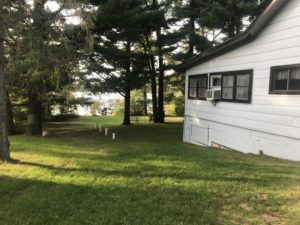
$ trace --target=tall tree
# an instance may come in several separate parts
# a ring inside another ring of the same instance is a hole
[[[93,39],[94,46],[91,54],[92,66],[90,70],[100,76],[100,81],[106,90],[114,90],[123,95],[125,100],[124,107],[124,114],[123,125],[130,125],[130,106],[131,90],[132,90],[141,85],[141,81],[143,77],[143,71],[139,71],[140,67],[138,64],[142,62],[145,57],[143,53],[139,51],[137,45],[140,36],[143,32],[143,28],[142,25],[145,18],[143,0],[109,0],[101,4],[98,2],[92,1],[98,8],[95,14],[91,11],[94,17],[91,32]]]
[[[158,71],[159,66],[157,62],[158,49],[157,45],[158,39],[155,33],[163,27],[166,27],[165,11],[159,7],[158,2],[154,0],[150,0],[146,2],[147,5],[145,9],[147,15],[143,25],[144,29],[144,33],[140,37],[140,44],[143,49],[144,53],[148,56],[147,63],[148,61],[148,70],[150,79],[152,98],[152,102],[153,122],[159,122],[158,107],[157,85]],[[160,46],[160,63],[161,61],[160,67],[162,64],[162,46]],[[161,101],[160,104],[164,104]]]
[[[8,138],[7,124],[8,112],[7,107],[8,103],[7,92],[7,79],[5,71],[6,63],[6,56],[7,38],[10,29],[12,29],[14,24],[18,23],[19,18],[18,16],[19,10],[19,6],[24,4],[24,2],[20,0],[14,0],[10,1],[6,0],[0,1],[0,160],[10,161],[9,143]]]
[[[58,11],[51,11],[45,7],[47,0],[34,0],[32,10],[29,6],[27,9],[28,13],[27,19],[16,35],[15,47],[11,49],[8,66],[10,74],[10,84],[14,89],[19,95],[28,99],[27,128],[27,133],[32,135],[41,133],[45,102],[47,102],[48,94],[54,91],[61,90],[62,86],[70,81],[69,74],[71,72],[70,63],[74,64],[71,57],[76,56],[70,47],[71,44],[65,34],[65,30],[64,17],[60,14],[63,9],[63,5]]]
[[[156,56],[158,60],[157,65],[158,63],[158,105],[157,112],[158,122],[164,123],[165,119],[164,104],[164,100],[165,78],[165,74],[167,65],[166,60],[167,56],[177,48],[173,45],[178,42],[177,36],[170,32],[172,24],[173,18],[169,17],[171,6],[172,1],[166,1],[168,0],[162,1],[152,0],[152,9],[154,12],[156,11],[161,13],[161,19],[160,23],[153,24],[155,28],[154,35],[156,39],[154,45],[156,48]]]

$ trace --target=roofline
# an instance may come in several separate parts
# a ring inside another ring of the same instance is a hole
[[[246,31],[242,33],[237,35],[233,38],[204,52],[201,54],[192,58],[181,64],[176,67],[176,70],[181,72],[185,71],[190,68],[210,60],[210,59],[231,51],[237,48],[254,40],[257,36],[265,27],[277,14],[280,10],[288,1],[284,0],[272,0],[265,9],[251,25]]]

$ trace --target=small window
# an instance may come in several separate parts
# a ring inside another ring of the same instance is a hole
[[[238,102],[250,103],[251,101],[252,89],[252,81],[253,71],[235,71],[233,72],[226,72],[222,74],[222,89],[221,87],[222,93],[221,97],[222,96],[221,100],[225,101]]]
[[[271,69],[270,90],[270,94],[300,94],[300,65],[291,65],[289,66],[272,67]]]
[[[217,77],[213,77],[212,82],[212,86],[217,87],[215,86],[220,86],[221,84],[221,79]]]
[[[221,86],[221,77],[217,77],[215,76],[213,77],[212,78],[212,87],[216,87]]]
[[[205,99],[206,97],[207,84],[208,80],[207,74],[203,74],[205,75],[195,75],[189,76],[189,78],[188,95],[189,99]]]
[[[196,98],[197,96],[197,88],[198,78],[196,77],[190,77],[189,82],[189,98]]]
[[[221,77],[223,76],[216,74],[214,74],[210,76],[210,89],[213,90],[220,90],[221,88]]]

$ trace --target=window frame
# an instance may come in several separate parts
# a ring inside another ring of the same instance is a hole
[[[249,104],[252,102],[252,98],[253,80],[253,69],[249,70],[247,70],[231,71],[221,72],[217,73],[213,73],[210,75],[216,75],[220,74],[222,75],[221,80],[221,97],[219,101],[227,102],[244,103]],[[236,99],[237,85],[237,76],[240,75],[250,75],[249,82],[248,99],[246,100]],[[233,99],[223,99],[223,80],[224,76],[234,76],[233,93]]]
[[[208,74],[200,74],[196,75],[189,75],[188,78],[188,99],[193,100],[205,100],[206,102],[206,97],[198,97],[199,89],[199,80],[197,80],[196,95],[196,97],[191,97],[190,94],[190,79],[193,78],[204,78],[205,76],[206,80],[206,90],[208,90],[208,82],[209,78]]]
[[[291,74],[291,69],[300,68],[300,64],[290,64],[292,65],[276,66],[271,67],[270,72],[269,92],[269,94],[274,95],[300,95],[300,90],[274,90],[274,82],[275,72],[278,70],[282,70],[287,69],[289,70],[288,81],[287,80],[288,84],[287,84],[289,87],[289,83]]]

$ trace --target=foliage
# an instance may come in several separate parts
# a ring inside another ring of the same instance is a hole
[[[136,45],[145,28],[143,22],[146,17],[144,10],[144,0],[112,0],[110,1],[99,2],[91,1],[98,6],[97,11],[89,13],[93,23],[90,26],[90,31],[93,38],[93,48],[91,51],[89,70],[95,73],[93,75],[99,77],[90,79],[91,83],[97,86],[102,86],[105,91],[114,91],[119,93],[125,97],[124,110],[124,125],[130,125],[130,91],[145,84],[145,77],[144,64],[145,57],[142,51],[138,51]]]
[[[77,118],[80,116],[73,114],[62,114],[58,115],[55,115],[48,118],[46,122],[64,122],[69,121],[73,119]]]
[[[182,61],[192,57],[196,54],[204,51],[211,47],[211,44],[208,38],[208,32],[209,28],[207,27],[208,23],[209,16],[208,14],[210,5],[207,1],[199,0],[192,0],[184,1],[180,0],[176,2],[173,12],[176,22],[183,23],[180,27],[176,32],[181,44],[182,51],[176,52],[178,53],[174,55],[176,60]],[[214,30],[214,27],[210,28]]]
[[[97,112],[99,112],[101,108],[101,103],[98,101],[94,101],[91,106],[91,114],[92,116],[96,116],[97,114]]]
[[[231,38],[245,29],[244,19],[248,17],[249,22],[253,20],[255,17],[258,6],[261,1],[257,0],[232,0],[228,1],[218,0],[213,0],[208,11],[209,13],[208,18],[210,18],[209,25],[211,27],[217,28],[221,29],[226,39]]]
[[[178,74],[174,73],[173,75],[168,77],[167,80],[168,85],[166,88],[165,93],[165,97],[166,105],[165,107],[166,111],[166,115],[171,116],[183,116],[184,114],[184,85],[185,77],[180,74]]]
[[[112,114],[114,116],[120,116],[124,115],[124,100],[116,99],[114,104],[114,108]]]
[[[142,90],[133,90],[131,93],[131,115],[136,116],[146,115],[145,114],[144,110],[145,100],[148,105],[148,103],[149,103],[147,99],[146,100],[143,98],[143,95]]]
[[[132,116],[140,116],[145,115],[144,108],[145,101],[143,98],[143,94],[141,90],[133,90],[131,93],[131,101],[130,99],[131,104],[130,111]],[[118,98],[115,102],[114,106],[113,115],[116,116],[120,116],[124,114],[124,100],[120,100]],[[147,103],[149,103],[148,100]]]
[[[70,86],[73,82],[73,78],[78,64],[78,48],[81,42],[77,37],[75,46],[74,41],[74,35],[72,35],[76,27],[65,24],[65,18],[61,12],[66,9],[66,5],[61,4],[59,10],[53,11],[46,7],[47,0],[34,0],[33,2],[23,1],[24,8],[22,12],[23,17],[16,26],[12,27],[9,31],[8,45],[7,52],[8,57],[6,69],[8,76],[9,90],[10,96],[14,97],[12,101],[25,100],[28,108],[27,114],[28,118],[28,134],[37,134],[41,133],[42,121],[51,104],[51,99],[53,95],[63,92],[66,86]],[[67,3],[67,1],[62,2]]]
[[[181,93],[177,93],[177,94],[173,96],[172,100],[165,105],[165,108],[166,116],[184,116],[184,97]]]

